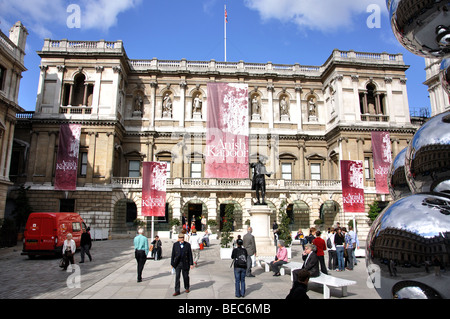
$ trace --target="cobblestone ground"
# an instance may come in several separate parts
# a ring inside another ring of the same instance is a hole
[[[67,289],[67,281],[75,283],[70,277],[72,273],[63,271],[58,265],[60,259],[55,257],[45,256],[36,258],[32,260],[25,256],[21,256],[21,244],[13,248],[4,249],[0,250],[0,299],[70,299],[79,293],[80,289]],[[77,252],[74,258],[77,265],[82,276],[81,289],[85,289],[107,276],[134,258],[132,243],[132,239],[128,240],[121,240],[101,241],[94,242],[91,253],[93,257],[93,262],[90,262],[86,255],[84,264],[79,264],[81,254]]]

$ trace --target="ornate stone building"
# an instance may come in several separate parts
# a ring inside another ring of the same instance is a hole
[[[450,97],[445,91],[442,85],[439,77],[439,73],[442,60],[440,59],[435,59],[425,58],[425,62],[426,68],[425,67],[426,75],[426,81],[423,83],[428,86],[431,108],[431,115],[433,116],[441,113],[446,111],[450,109]]]
[[[18,98],[20,83],[22,77],[21,73],[26,71],[24,64],[25,48],[28,32],[21,22],[17,22],[10,30],[9,38],[0,30],[0,219],[5,218],[5,210],[8,188],[12,184],[9,178],[11,163],[14,167],[15,161],[11,162],[11,159],[16,121],[16,113],[25,111],[18,104]]]
[[[79,212],[92,228],[94,237],[111,235],[134,230],[133,221],[141,218],[142,161],[164,161],[168,163],[167,202],[167,216],[155,226],[160,232],[169,230],[168,219],[203,215],[220,223],[227,203],[235,204],[235,231],[245,228],[253,198],[250,179],[204,179],[207,96],[207,82],[248,83],[250,112],[250,161],[254,162],[260,154],[267,158],[267,170],[275,173],[266,180],[268,205],[273,209],[271,220],[275,220],[282,200],[287,200],[292,230],[307,229],[320,217],[328,228],[338,222],[345,224],[354,216],[363,235],[368,232],[367,213],[350,214],[343,211],[339,163],[341,159],[362,160],[365,165],[365,199],[366,207],[375,200],[389,201],[388,196],[376,195],[372,165],[371,130],[388,130],[391,135],[393,158],[406,146],[417,129],[410,122],[405,73],[408,68],[399,54],[369,53],[335,50],[322,66],[292,65],[265,63],[202,61],[133,60],[127,56],[122,42],[94,42],[45,39],[41,52],[41,71],[35,112],[21,116],[16,131],[17,139],[30,149],[16,147],[17,156],[26,156],[27,162],[21,162],[14,177],[17,184],[25,183],[30,187],[29,196],[34,210],[45,211],[73,210]],[[77,185],[77,190],[72,192],[55,191],[53,186],[59,127],[63,123],[78,123],[82,126]]]

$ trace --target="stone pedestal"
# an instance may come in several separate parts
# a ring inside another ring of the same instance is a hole
[[[276,248],[274,245],[273,241],[270,237],[270,218],[271,210],[268,206],[264,205],[255,205],[251,207],[249,212],[251,217],[251,226],[253,230],[252,234],[255,237],[256,245],[257,256],[276,256]]]

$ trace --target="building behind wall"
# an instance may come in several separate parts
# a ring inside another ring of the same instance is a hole
[[[26,158],[11,174],[17,185],[25,184],[31,187],[29,193],[31,204],[35,210],[44,211],[72,210],[80,213],[93,230],[94,236],[106,237],[135,231],[134,220],[141,218],[142,161],[164,161],[168,163],[167,202],[167,217],[155,226],[160,232],[169,230],[168,219],[204,215],[220,224],[226,204],[235,204],[235,232],[245,228],[253,198],[250,179],[204,179],[207,97],[207,82],[247,83],[249,88],[250,122],[250,161],[254,162],[260,154],[267,158],[267,168],[275,174],[266,179],[268,204],[273,210],[271,221],[275,220],[282,201],[287,200],[293,232],[301,228],[306,231],[321,215],[326,227],[356,218],[361,232],[368,232],[367,213],[349,214],[343,211],[339,161],[347,159],[363,161],[365,166],[365,199],[366,207],[375,200],[389,201],[389,196],[376,195],[373,171],[371,136],[373,130],[390,131],[393,159],[408,143],[417,129],[410,121],[405,72],[408,68],[400,54],[354,52],[334,50],[322,66],[288,65],[265,63],[202,61],[133,60],[128,58],[122,42],[51,40],[47,38],[41,51],[40,79],[35,113],[21,115],[16,129],[17,144],[14,153],[18,158]],[[63,123],[79,123],[82,127],[76,192],[54,191],[55,162],[58,145],[59,127]],[[172,100],[172,109],[165,109],[165,98]],[[287,101],[287,113],[280,110],[281,101]]]
[[[18,105],[18,97],[21,77],[23,72],[27,71],[24,65],[25,48],[28,32],[21,22],[17,22],[10,30],[9,38],[0,30],[0,219],[5,218],[5,211],[8,188],[12,184],[9,178],[10,172],[11,159],[16,121],[16,113],[25,111]]]

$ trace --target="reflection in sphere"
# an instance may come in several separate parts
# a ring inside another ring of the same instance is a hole
[[[389,11],[393,33],[401,44],[412,53],[425,57],[443,57],[449,54],[450,50],[450,34],[449,15],[450,5],[448,1],[425,0],[420,1],[414,0],[387,0],[387,7]]]
[[[443,59],[443,60],[440,67],[440,80],[443,87],[445,91],[449,96],[450,94],[450,58],[445,58],[447,59]]]
[[[393,199],[397,200],[403,197],[411,195],[411,192],[406,179],[405,170],[405,155],[408,148],[404,148],[396,157],[392,163],[390,169],[388,176],[388,181],[389,191]]]
[[[436,192],[442,192],[450,194],[450,110],[433,117],[427,122],[417,131],[409,145],[405,157],[405,172],[408,184],[412,193],[417,193],[433,191]]]
[[[394,202],[383,211],[374,222],[369,232],[366,245],[366,262],[370,277],[379,284],[374,286],[382,299],[403,298],[441,298],[450,298],[450,278],[445,271],[449,266],[450,236],[450,196],[443,194],[425,193],[408,196]]]

